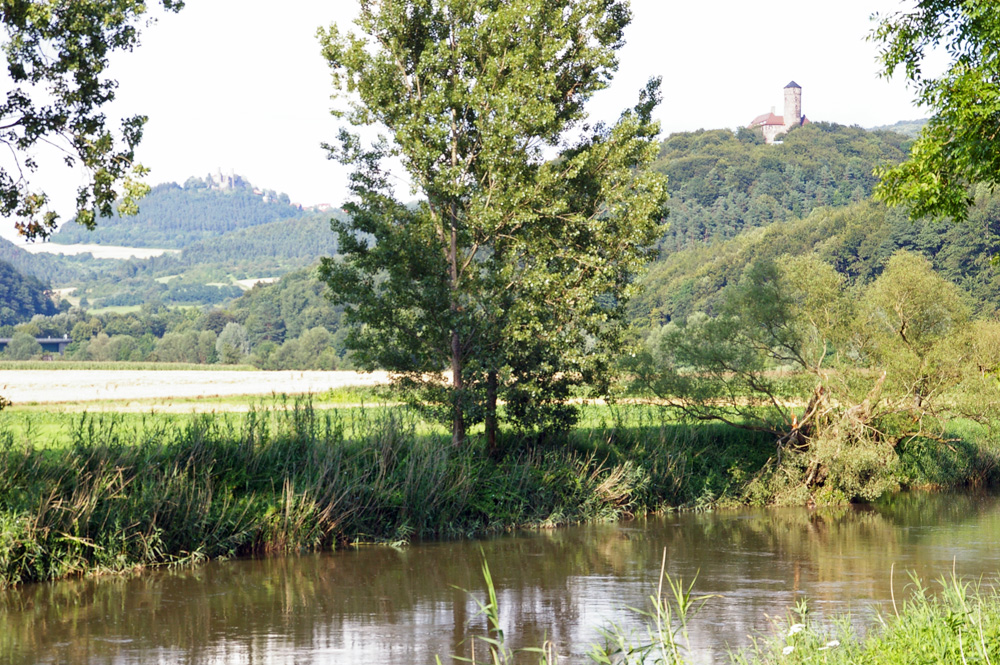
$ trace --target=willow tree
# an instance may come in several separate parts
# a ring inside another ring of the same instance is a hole
[[[547,429],[569,426],[576,412],[564,402],[572,385],[586,384],[600,389],[607,378],[609,361],[622,342],[624,307],[637,272],[649,258],[660,231],[666,197],[664,179],[647,169],[657,153],[658,126],[650,117],[659,97],[658,81],[652,81],[614,124],[586,125],[585,102],[609,84],[631,14],[625,0],[362,0],[356,33],[343,32],[335,25],[319,34],[342,107],[335,112],[355,128],[375,127],[379,137],[365,143],[354,130],[343,129],[330,155],[352,169],[349,221],[332,223],[340,238],[341,257],[324,260],[321,273],[352,326],[347,344],[362,367],[391,369],[403,383],[422,388],[422,398],[438,405],[451,425],[455,444],[464,441],[469,424],[484,421],[491,446],[499,426],[497,400],[506,401],[505,415],[518,427]],[[403,204],[395,190],[409,182],[411,204]]]

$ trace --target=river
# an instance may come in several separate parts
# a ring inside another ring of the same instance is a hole
[[[850,611],[858,623],[870,622],[876,609],[888,610],[891,567],[897,601],[904,599],[911,571],[930,583],[951,572],[992,581],[1000,567],[1000,500],[991,496],[912,494],[895,496],[874,506],[852,506],[834,510],[780,509],[677,514],[619,523],[520,533],[483,540],[417,543],[405,548],[371,547],[299,557],[215,562],[197,567],[157,570],[134,576],[78,579],[0,592],[0,663],[137,664],[141,663],[246,664],[433,663],[437,653],[445,664],[453,653],[468,656],[468,636],[485,634],[485,618],[475,616],[485,593],[480,567],[485,555],[495,580],[505,633],[513,647],[553,642],[562,663],[588,662],[584,653],[600,638],[596,630],[610,620],[638,626],[627,606],[643,607],[655,589],[664,549],[668,574],[695,583],[695,593],[714,595],[692,622],[690,660],[694,663],[728,663],[727,651],[744,645],[803,598],[820,618]]]

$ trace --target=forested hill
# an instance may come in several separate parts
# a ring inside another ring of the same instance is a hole
[[[983,316],[996,315],[1000,309],[1000,274],[991,260],[1000,253],[1000,196],[981,192],[967,223],[910,221],[905,210],[891,209],[870,200],[839,208],[821,208],[805,218],[779,222],[747,232],[736,238],[665,254],[644,276],[640,293],[631,304],[631,317],[641,330],[686,317],[695,312],[715,313],[720,292],[725,286],[738,282],[747,266],[753,261],[763,259],[782,261],[784,257],[815,254],[847,277],[850,284],[865,284],[879,275],[894,252],[903,249],[917,252],[929,258],[937,272],[961,287],[970,294],[974,308]]]
[[[870,131],[878,131],[882,130],[891,131],[901,134],[911,138],[916,138],[927,123],[927,119],[918,119],[916,120],[909,120],[899,121],[890,125],[886,125],[870,128]]]
[[[330,219],[336,214],[313,212],[297,218],[276,221],[249,229],[236,230],[219,237],[201,240],[186,247],[177,261],[179,265],[186,267],[201,265],[225,265],[237,272],[247,272],[254,275],[265,275],[280,274],[292,267],[303,267],[315,263],[320,257],[333,256],[337,251],[337,239],[330,227]]]
[[[726,129],[673,134],[663,142],[656,168],[667,174],[671,196],[668,229],[661,246],[668,253],[713,241],[730,239],[745,231],[778,222],[804,217],[817,207],[846,205],[869,198],[876,181],[872,171],[879,164],[899,162],[904,158],[909,138],[889,131],[867,131],[861,128],[818,122],[796,129],[784,136],[781,144],[765,146],[759,133],[744,129],[736,134]]]
[[[47,283],[58,285],[86,278],[92,272],[78,264],[59,256],[42,253],[32,254],[4,238],[0,238],[0,261],[5,262],[22,274],[35,277]]]
[[[136,216],[99,219],[97,229],[91,232],[74,222],[64,225],[52,238],[52,242],[68,244],[79,243],[95,243],[138,247],[183,248],[201,240],[215,238],[225,233],[304,215],[299,207],[291,205],[286,195],[254,188],[237,175],[227,183],[227,188],[218,188],[213,181],[191,178],[182,186],[172,183],[158,185],[139,203],[139,212]]]
[[[38,278],[23,275],[7,262],[0,261],[0,325],[11,325],[28,320],[36,314],[51,315],[56,314],[58,310],[48,296],[46,286]]]

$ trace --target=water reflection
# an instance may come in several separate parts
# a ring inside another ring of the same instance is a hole
[[[624,606],[642,606],[655,587],[664,547],[670,574],[690,580],[697,574],[696,592],[718,594],[691,626],[697,663],[727,662],[727,648],[746,644],[748,635],[769,628],[768,616],[782,616],[803,595],[823,615],[850,610],[863,615],[889,596],[889,569],[911,570],[926,578],[936,578],[956,565],[959,574],[991,576],[1000,567],[994,539],[1000,525],[1000,504],[992,497],[913,495],[896,497],[876,507],[850,507],[832,511],[782,510],[674,515],[616,525],[595,525],[497,538],[481,542],[434,542],[401,549],[373,548],[296,558],[225,562],[192,569],[159,571],[136,577],[73,580],[0,593],[0,663],[228,663],[433,663],[434,654],[468,653],[468,635],[485,633],[485,623],[463,588],[482,592],[480,547],[489,561],[498,590],[506,631],[514,645],[538,645],[552,639],[564,661],[581,662],[589,645],[598,638],[594,628],[609,620],[632,621]],[[898,596],[908,580],[901,571],[895,578]]]

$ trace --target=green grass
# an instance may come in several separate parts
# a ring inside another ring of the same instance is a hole
[[[1000,597],[996,588],[952,576],[941,578],[937,584],[928,587],[918,578],[911,576],[907,591],[900,590],[899,602],[878,616],[871,630],[859,633],[849,616],[836,617],[831,623],[818,623],[809,613],[807,603],[800,603],[785,627],[733,658],[735,665],[755,665],[766,663],[789,665],[811,664],[848,665],[867,663],[882,665],[911,665],[915,663],[951,663],[969,665],[987,665],[1000,661]]]
[[[528,526],[552,526],[591,520],[613,520],[629,514],[644,513],[676,500],[670,494],[682,486],[686,468],[674,446],[690,445],[684,438],[662,439],[649,464],[627,453],[612,431],[582,430],[571,446],[522,445],[506,440],[507,454],[489,457],[478,440],[456,449],[443,429],[435,431],[407,408],[315,410],[308,402],[297,402],[289,410],[265,409],[243,414],[183,416],[101,413],[31,419],[34,415],[5,410],[0,428],[0,583],[0,587],[102,570],[114,571],[210,558],[321,549],[357,542],[402,543],[415,536],[470,536]],[[610,453],[609,440],[620,452]]]
[[[675,509],[709,509],[733,505],[772,503],[783,491],[784,466],[776,465],[773,438],[721,425],[690,425],[670,420],[660,408],[643,404],[585,405],[578,426],[563,435],[539,436],[502,431],[497,451],[486,452],[483,437],[474,432],[466,446],[452,447],[447,429],[403,405],[354,406],[382,392],[348,388],[329,394],[323,409],[310,400],[279,398],[256,400],[248,413],[181,414],[96,412],[76,414],[20,407],[0,410],[0,587],[102,570],[119,570],[220,557],[323,549],[357,542],[402,543],[413,537],[472,536],[522,527],[544,527]],[[948,443],[913,441],[901,445],[894,477],[898,485],[991,485],[998,481],[996,448],[987,432],[970,423],[957,424],[969,439]]]
[[[176,399],[170,400],[172,407],[188,405],[202,407],[201,412],[177,413],[165,413],[155,409],[161,401],[150,401],[149,408],[126,412],[114,411],[117,402],[87,402],[88,409],[81,411],[74,408],[63,410],[48,404],[20,405],[0,411],[0,434],[18,445],[41,450],[63,450],[71,447],[78,438],[81,426],[92,427],[94,422],[106,423],[118,431],[126,430],[132,432],[136,441],[142,438],[141,432],[150,429],[165,431],[188,427],[194,422],[210,417],[225,427],[237,427],[248,418],[247,411],[226,411],[231,406],[245,407],[248,412],[275,412],[303,408],[301,399],[282,396],[264,396],[252,401],[245,396],[220,397],[209,400],[202,398]],[[360,407],[352,398],[356,396],[346,389],[340,399],[325,403],[318,399],[309,400],[309,408],[330,413],[330,417],[343,419],[348,422],[363,421],[375,402],[367,402],[368,407]],[[417,419],[414,424],[414,431],[423,434],[444,434],[443,427]],[[406,409],[396,405],[387,407],[376,407],[380,412],[402,414]],[[203,412],[206,402],[213,407],[218,407],[217,411]]]

